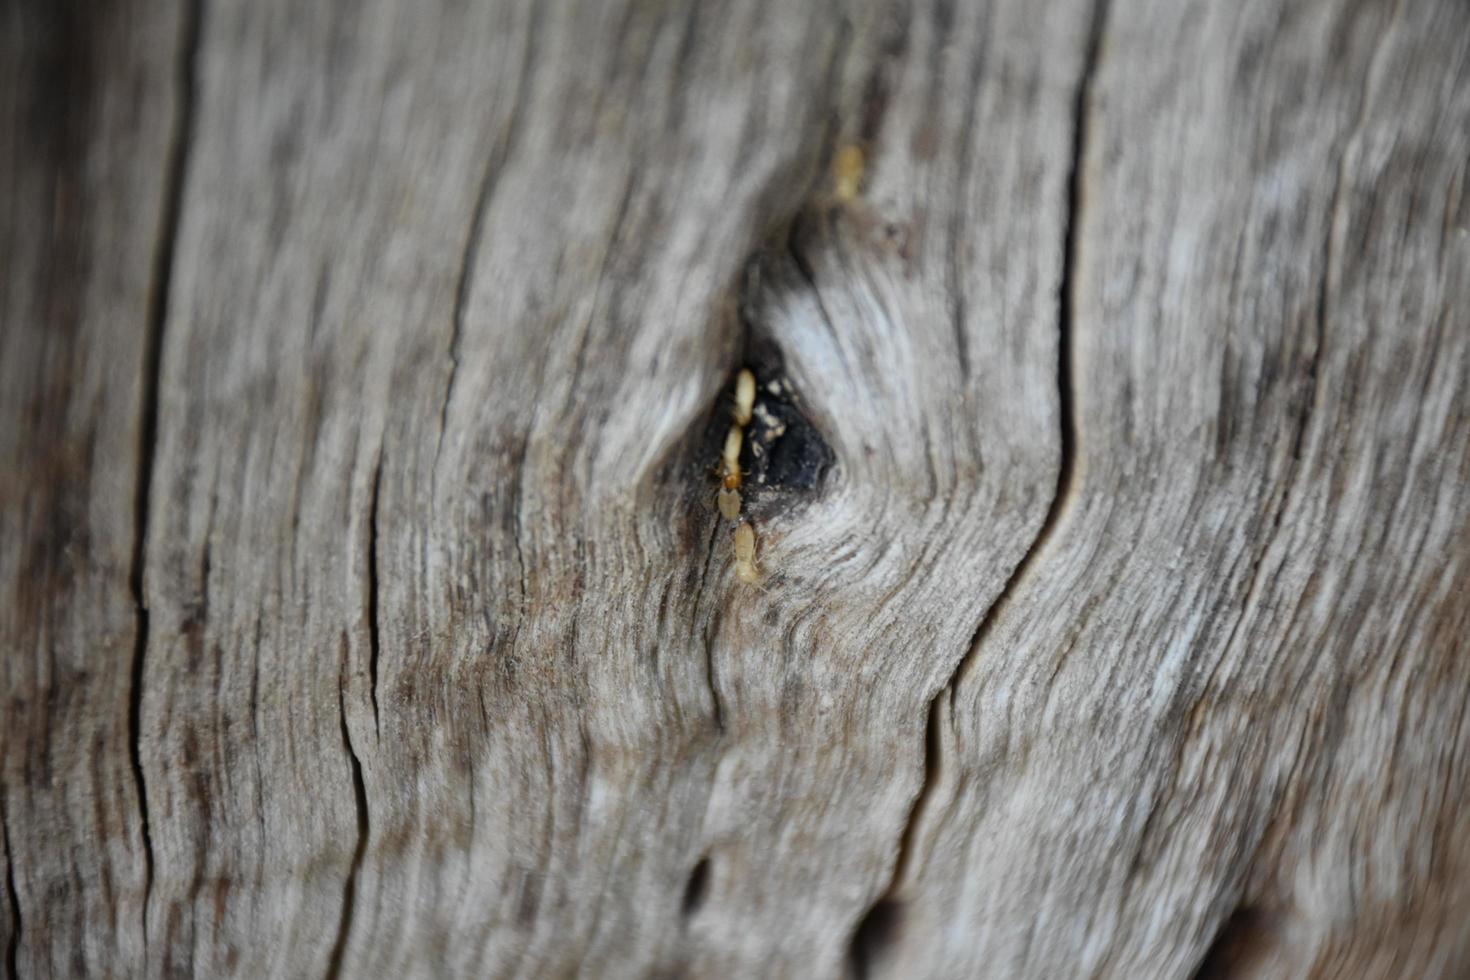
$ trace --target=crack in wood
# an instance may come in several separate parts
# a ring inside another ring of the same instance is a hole
[[[906,877],[914,852],[915,839],[925,811],[933,799],[932,788],[937,785],[942,768],[941,713],[947,704],[943,687],[930,701],[925,724],[923,758],[924,776],[921,791],[915,796],[900,837],[898,857],[888,887],[870,907],[859,921],[848,947],[848,971],[855,980],[866,980],[871,974],[873,964],[884,948],[897,937],[901,924],[904,904],[897,894],[897,887]]]
[[[6,860],[6,888],[11,914],[11,930],[6,945],[6,957],[7,975],[13,978],[19,978],[18,960],[19,948],[23,925],[18,891],[15,879],[15,867],[16,855],[10,839],[9,826],[9,810],[4,796],[0,794],[0,838],[3,842]]]
[[[712,606],[711,617],[703,630],[702,643],[704,651],[705,680],[711,696],[712,716],[716,731],[724,734],[724,714],[722,700],[716,684],[714,662],[714,640],[720,620],[721,604],[715,602]],[[706,585],[718,548],[720,533],[720,521],[716,520],[711,528],[705,560],[702,564],[694,591],[696,597],[706,596]],[[690,637],[691,643],[698,628],[698,615],[691,616]]]
[[[491,153],[477,188],[470,226],[460,260],[451,319],[451,332],[447,347],[450,369],[440,409],[439,428],[435,449],[435,463],[437,464],[447,426],[447,419],[459,366],[459,353],[466,307],[472,283],[473,273],[482,236],[484,219],[505,154]],[[515,126],[513,113],[511,127]]]
[[[175,247],[182,218],[182,205],[187,159],[193,137],[198,63],[204,0],[188,0],[181,7],[180,40],[175,73],[176,98],[172,141],[166,162],[162,211],[159,217],[158,247],[151,276],[140,399],[142,412],[134,502],[134,533],[128,585],[135,608],[135,638],[132,658],[128,714],[129,758],[138,795],[144,866],[144,887],[140,913],[144,951],[147,947],[147,916],[154,876],[154,861],[146,781],[141,755],[141,714],[146,655],[150,626],[144,586],[148,515],[157,439],[163,339],[168,316]]]
[[[367,551],[367,594],[366,598],[369,644],[369,664],[370,698],[373,711],[375,734],[380,735],[380,721],[378,697],[378,666],[381,646],[380,641],[378,551],[381,477],[382,473],[382,458],[380,453],[374,473],[371,491],[368,546]]]
[[[698,912],[708,894],[710,867],[710,856],[704,855],[696,863],[688,876],[680,905],[681,916],[686,920]]]
[[[449,342],[447,347],[450,369],[440,410],[440,425],[435,447],[435,471],[447,425],[447,419],[459,366],[459,350],[475,266],[483,236],[484,224],[489,205],[519,133],[534,57],[540,5],[535,5],[527,32],[517,84],[510,113],[501,136],[489,155],[477,186],[470,224],[458,268]]]
[[[1039,531],[981,621],[967,649],[944,686],[931,698],[925,722],[923,779],[900,836],[897,855],[890,881],[856,924],[849,942],[847,962],[851,976],[862,979],[872,975],[875,958],[898,936],[904,904],[898,893],[912,864],[918,824],[932,802],[941,771],[940,717],[945,703],[952,709],[956,688],[973,663],[975,654],[992,629],[999,613],[1058,526],[1063,511],[1076,494],[1075,462],[1077,451],[1072,340],[1083,193],[1085,159],[1088,149],[1089,109],[1093,82],[1097,73],[1110,0],[1094,0],[1081,71],[1075,91],[1070,173],[1068,178],[1066,220],[1063,232],[1063,264],[1058,300],[1058,413],[1060,417],[1060,462],[1056,487]]]
[[[147,915],[154,874],[154,860],[148,811],[148,797],[145,777],[141,759],[141,708],[146,650],[148,639],[149,619],[140,588],[133,593],[136,611],[135,643],[132,660],[129,705],[129,759],[138,795],[144,866],[144,886],[140,914],[145,950],[147,941]],[[137,564],[138,575],[141,579],[141,566]]]
[[[345,708],[345,693],[348,687],[346,654],[347,646],[344,641],[339,684],[339,720],[342,739],[350,761],[358,835],[344,889],[342,912],[337,936],[333,946],[325,976],[327,980],[333,980],[340,976],[355,909],[356,885],[365,855],[369,831],[369,814],[361,763],[352,741]]]

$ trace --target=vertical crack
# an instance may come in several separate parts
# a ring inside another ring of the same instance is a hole
[[[853,980],[866,980],[874,973],[873,966],[885,948],[897,938],[900,929],[903,905],[897,891],[907,876],[918,828],[923,822],[923,811],[932,803],[934,787],[938,784],[942,766],[941,715],[946,703],[943,688],[931,699],[926,717],[924,737],[923,782],[907,816],[899,843],[899,852],[888,886],[858,922],[848,949],[848,971]]]
[[[514,145],[519,129],[531,71],[534,61],[536,37],[539,27],[539,5],[533,5],[532,19],[527,29],[519,75],[510,113],[500,138],[489,155],[477,187],[470,226],[458,269],[448,351],[450,370],[440,413],[440,426],[435,449],[436,465],[447,425],[447,418],[459,366],[459,350],[466,311],[489,203]]]
[[[1084,201],[1084,166],[1088,150],[1091,92],[1099,63],[1110,0],[1094,0],[1080,74],[1075,88],[1073,123],[1063,243],[1062,270],[1058,293],[1058,410],[1060,418],[1060,461],[1056,487],[1040,529],[984,617],[946,685],[930,701],[925,729],[924,779],[904,826],[893,871],[887,886],[859,920],[847,950],[849,973],[856,978],[870,977],[876,957],[899,936],[904,905],[898,893],[913,863],[917,828],[931,802],[941,775],[941,718],[945,702],[952,706],[957,688],[1001,610],[1060,522],[1060,516],[1076,490],[1077,432],[1074,401],[1075,377],[1072,342],[1076,301],[1081,217]]]
[[[710,858],[706,854],[698,860],[687,878],[685,888],[681,897],[680,910],[682,918],[686,920],[698,912],[708,895],[710,871]]]
[[[1056,488],[1039,531],[978,626],[970,644],[947,684],[951,705],[958,686],[971,667],[977,651],[991,631],[1001,611],[1060,523],[1061,515],[1076,492],[1077,427],[1075,401],[1075,366],[1072,346],[1077,287],[1077,270],[1081,245],[1079,232],[1084,201],[1084,167],[1089,141],[1089,110],[1093,83],[1097,70],[1110,0],[1095,0],[1080,78],[1075,89],[1070,171],[1068,176],[1066,221],[1063,233],[1063,265],[1058,298],[1058,363],[1057,370],[1060,458]]]
[[[368,547],[367,552],[367,594],[366,599],[369,641],[369,664],[370,698],[373,710],[375,734],[380,735],[380,724],[378,698],[378,666],[380,650],[378,550],[380,491],[382,468],[381,452],[374,473],[371,494]]]
[[[204,0],[186,0],[181,4],[178,53],[175,69],[176,95],[171,143],[166,160],[158,239],[150,281],[140,397],[142,416],[139,436],[137,478],[134,499],[134,535],[128,583],[135,609],[135,640],[131,666],[128,718],[130,763],[138,794],[144,864],[144,886],[141,916],[144,950],[147,945],[147,915],[154,875],[154,862],[146,782],[141,757],[141,715],[146,654],[150,623],[144,588],[144,566],[159,414],[159,392],[164,331],[168,316],[175,247],[181,220],[186,165],[195,123],[197,68]]]
[[[450,336],[447,351],[450,362],[450,369],[440,413],[440,424],[435,456],[437,460],[447,426],[447,418],[459,365],[459,352],[466,307],[472,283],[472,277],[482,236],[484,220],[495,181],[504,155],[497,150],[488,160],[477,189],[470,227],[458,270]]]
[[[1075,473],[1078,439],[1075,400],[1076,367],[1073,349],[1079,259],[1081,250],[1081,218],[1085,202],[1085,168],[1090,133],[1092,89],[1098,69],[1110,0],[1095,0],[1084,57],[1082,74],[1076,89],[1071,150],[1071,168],[1068,181],[1066,226],[1064,233],[1063,268],[1059,300],[1058,375],[1058,409],[1060,417],[1060,462],[1057,485],[1051,505],[1036,539],[1019,567],[1025,569],[1056,528],[1061,512],[1076,490]]]
[[[4,798],[0,796],[0,834],[3,838],[6,860],[6,888],[11,910],[11,928],[5,950],[7,975],[18,980],[20,973],[18,968],[19,948],[22,931],[21,909],[15,877],[15,852],[10,839],[9,830],[8,808],[4,807]]]
[[[361,763],[352,741],[346,715],[345,696],[347,686],[346,652],[347,646],[344,640],[342,662],[339,680],[339,717],[342,740],[348,755],[351,767],[358,834],[351,863],[345,884],[342,910],[337,937],[333,946],[325,976],[329,980],[335,980],[340,976],[355,909],[357,880],[365,855],[369,829],[367,801]]]
[[[914,850],[914,842],[925,808],[931,801],[933,787],[937,785],[942,769],[942,763],[941,714],[945,703],[942,689],[930,702],[925,724],[923,765],[924,769],[923,790],[916,796],[900,840],[899,854],[894,873],[894,883],[905,879]]]
[[[723,704],[716,682],[716,673],[714,659],[714,638],[717,633],[723,606],[716,605],[704,632],[705,678],[711,697],[713,720],[717,731],[723,733],[725,728]],[[712,532],[705,563],[697,588],[697,595],[704,595],[704,585],[714,558],[720,535],[720,525],[717,521]]]

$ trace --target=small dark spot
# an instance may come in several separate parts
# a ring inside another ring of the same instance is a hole
[[[228,898],[231,887],[231,879],[227,876],[220,876],[214,880],[213,897],[214,923],[216,928],[220,927],[223,923],[228,904]]]
[[[914,237],[912,224],[908,222],[888,222],[883,229],[883,238],[888,246],[906,266],[912,263],[914,255]]]
[[[704,855],[695,865],[691,871],[686,882],[681,902],[681,914],[687,918],[697,913],[707,896],[709,885],[710,859]]]
[[[938,129],[932,124],[924,124],[916,131],[911,139],[910,152],[915,159],[922,162],[930,161],[936,156],[940,141]]]
[[[524,929],[528,929],[534,924],[540,899],[540,883],[539,876],[532,872],[526,870],[523,874],[517,909],[517,924]]]
[[[853,980],[866,980],[871,974],[872,965],[880,959],[885,949],[893,944],[898,937],[902,916],[902,904],[893,898],[884,898],[875,903],[858,925],[850,945],[848,959],[849,973]]]

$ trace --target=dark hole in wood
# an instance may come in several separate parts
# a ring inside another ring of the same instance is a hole
[[[1193,976],[1193,980],[1221,980],[1242,975],[1258,958],[1268,943],[1270,930],[1266,918],[1258,909],[1242,906],[1234,911],[1221,927]]]
[[[902,916],[902,907],[899,901],[889,898],[884,898],[875,903],[858,925],[850,945],[848,959],[849,973],[853,980],[865,980],[870,976],[873,964],[878,961],[886,947],[890,946],[898,937]]]
[[[816,489],[834,458],[830,446],[802,410],[799,396],[786,374],[780,352],[772,342],[753,344],[747,355],[748,363],[758,378],[757,411],[746,433],[747,482],[759,488],[808,492]]]
[[[694,915],[702,905],[708,893],[710,865],[710,859],[706,855],[696,863],[687,879],[681,903],[681,912],[686,917]]]
[[[746,514],[753,505],[767,513],[780,506],[784,495],[792,493],[806,494],[816,491],[835,457],[827,441],[802,411],[800,396],[784,373],[781,355],[773,343],[765,342],[752,346],[742,367],[750,367],[757,380],[756,406],[752,419],[745,428],[740,461],[743,477],[741,494]],[[736,375],[734,371],[709,416],[698,450],[699,458],[696,469],[701,475],[701,490],[712,502],[718,485],[720,460],[725,440],[732,425],[733,392]]]

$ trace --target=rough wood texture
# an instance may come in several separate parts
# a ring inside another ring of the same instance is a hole
[[[1447,5],[1118,4],[1106,18],[1087,96],[1070,338],[1076,450],[1057,519],[958,679],[935,736],[938,776],[919,825],[893,973],[995,969],[1006,975],[1186,975],[1217,949],[1209,970],[1254,976],[1464,976],[1470,965],[1470,491],[1470,209],[1464,199],[1470,114],[1470,7]],[[1194,70],[1186,80],[1147,54],[1163,47]]]
[[[105,11],[27,0],[4,11],[0,130],[0,587],[4,846],[0,925],[11,974],[314,976],[1464,976],[1470,962],[1470,372],[1470,9],[1456,0],[868,2],[737,2],[129,0]],[[713,497],[730,380],[753,364],[785,432],[742,489],[764,581],[740,584]]]
[[[0,927],[8,972],[27,976],[134,975],[144,967],[143,915],[151,871],[139,768],[135,665],[148,625],[138,606],[142,552],[139,519],[146,481],[158,284],[168,266],[168,194],[179,91],[175,83],[179,12],[166,5],[128,0],[96,9],[80,3],[7,3],[0,12],[0,646],[1,817],[4,823],[6,887],[0,897]]]

